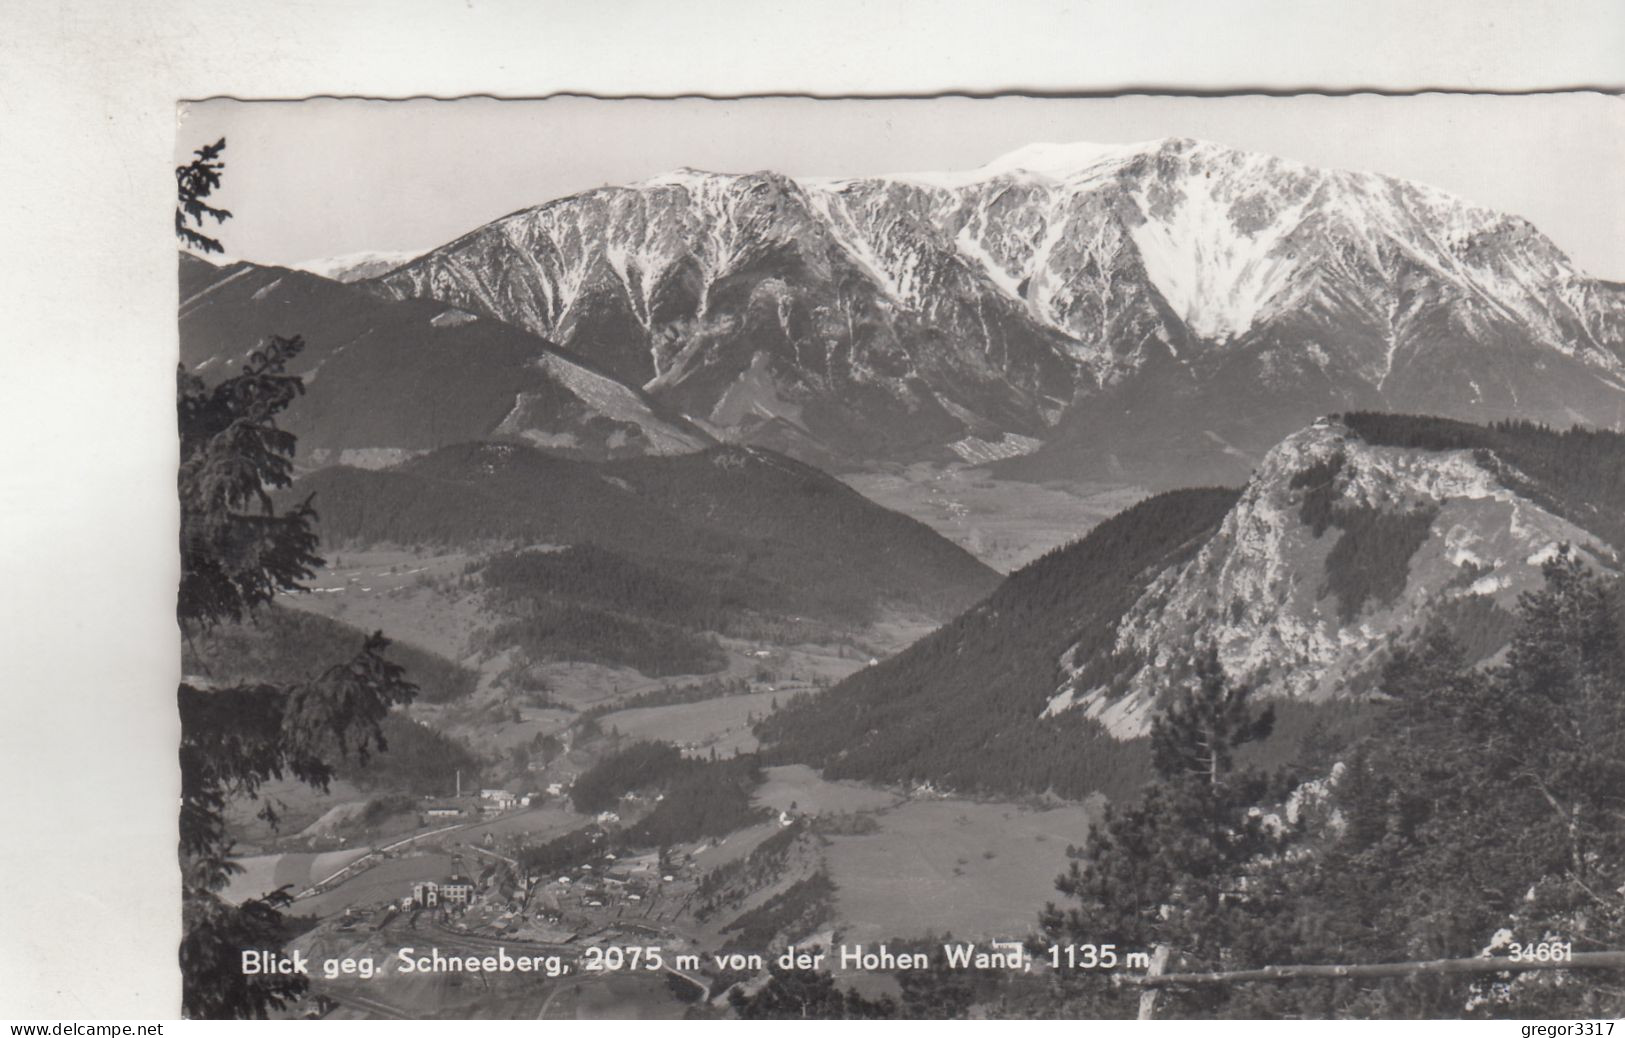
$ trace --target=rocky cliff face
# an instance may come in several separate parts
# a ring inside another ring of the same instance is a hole
[[[1049,703],[1048,714],[1081,709],[1123,738],[1146,733],[1161,691],[1175,684],[1198,651],[1214,645],[1229,676],[1253,685],[1259,695],[1318,700],[1368,687],[1389,650],[1436,618],[1452,624],[1484,654],[1495,651],[1494,631],[1508,624],[1520,594],[1542,585],[1541,564],[1566,543],[1597,567],[1618,568],[1617,554],[1592,532],[1563,517],[1550,497],[1527,490],[1538,482],[1487,451],[1422,449],[1370,445],[1337,420],[1321,420],[1271,450],[1217,533],[1188,561],[1160,573],[1118,623],[1113,677],[1101,682],[1099,662],[1063,658],[1069,677]]]
[[[1526,220],[1476,207],[1430,188],[1374,174],[1333,171],[1182,138],[1131,145],[1033,145],[969,172],[826,180],[684,171],[558,200],[491,223],[384,276],[374,285],[397,296],[428,297],[503,320],[565,345],[728,437],[856,458],[924,454],[969,437],[999,443],[1009,433],[1046,444],[1011,470],[1038,475],[1161,464],[1244,472],[1279,438],[1324,412],[1366,406],[1488,418],[1511,415],[1614,426],[1625,420],[1625,299],[1618,287],[1588,278]]]

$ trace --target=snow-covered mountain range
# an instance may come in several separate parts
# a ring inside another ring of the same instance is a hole
[[[1625,423],[1625,289],[1588,277],[1532,225],[1421,185],[1375,174],[1327,170],[1189,139],[1169,139],[1129,145],[1029,145],[972,171],[828,179],[681,170],[632,185],[602,188],[511,214],[413,260],[370,284],[397,297],[427,297],[505,321],[562,344],[722,436],[781,447],[806,456],[856,459],[930,453],[967,438],[1006,443],[1007,433],[1044,443],[1033,456],[1003,463],[1019,474],[1056,475],[1116,471],[1148,479],[1246,473],[1275,441],[1322,413],[1357,407],[1421,411],[1481,419],[1515,416],[1616,426]]]

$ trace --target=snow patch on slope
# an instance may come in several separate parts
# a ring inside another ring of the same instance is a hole
[[[1010,274],[998,260],[986,250],[982,243],[972,232],[971,226],[968,222],[959,232],[954,241],[959,253],[968,259],[1008,296],[1019,302],[1023,302],[1018,279]]]
[[[351,282],[380,276],[417,258],[422,252],[407,250],[366,250],[339,255],[307,260],[291,264],[290,267],[341,282]]]
[[[1151,281],[1193,332],[1203,337],[1223,342],[1250,329],[1273,297],[1291,282],[1298,269],[1295,253],[1282,247],[1283,240],[1296,229],[1307,200],[1247,234],[1238,229],[1232,215],[1233,205],[1200,188],[1183,191],[1176,205],[1130,229]],[[1143,210],[1152,210],[1155,204],[1144,190],[1135,195]]]
[[[1156,148],[1162,143],[1154,140],[1132,143],[1036,143],[1024,146],[1000,156],[977,168],[955,171],[922,171],[887,174],[874,178],[948,190],[955,190],[983,183],[996,178],[1026,174],[1050,180],[1062,180],[1078,176],[1104,164],[1118,162]],[[805,182],[811,185],[836,187],[853,182],[849,179],[822,179],[808,178]]]
[[[1161,139],[1129,143],[1070,142],[1066,143],[1042,142],[1026,145],[992,160],[976,171],[986,177],[1014,171],[1030,172],[1054,179],[1067,179],[1107,162],[1119,162],[1160,147],[1165,143]]]

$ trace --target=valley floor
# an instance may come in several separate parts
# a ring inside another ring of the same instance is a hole
[[[654,874],[642,900],[605,896],[602,906],[552,876],[526,876],[527,895],[481,894],[489,907],[449,920],[398,908],[417,884],[457,873],[484,878],[523,850],[595,825],[595,816],[574,811],[568,795],[542,796],[538,805],[485,817],[427,818],[429,798],[338,780],[326,796],[291,781],[269,787],[285,818],[276,831],[252,819],[253,804],[239,805],[232,817],[249,853],[227,894],[245,899],[286,884],[299,896],[290,913],[317,925],[304,942],[387,958],[401,947],[555,946],[574,962],[588,946],[640,943],[702,955],[727,947],[767,954],[769,940],[878,942],[950,933],[965,939],[1025,937],[1066,862],[1066,845],[1082,842],[1099,805],[1036,806],[825,780],[805,765],[767,767],[752,797],[762,820],[730,834],[674,846],[669,882]],[[403,645],[431,651],[478,674],[471,694],[451,702],[415,702],[406,713],[492,762],[551,738],[566,749],[529,774],[535,788],[570,781],[612,748],[643,740],[671,743],[692,759],[728,758],[758,748],[751,724],[799,695],[810,695],[904,648],[934,628],[930,620],[894,614],[825,644],[718,639],[727,659],[723,672],[698,677],[652,678],[629,668],[559,660],[517,669],[511,652],[491,652],[483,642],[495,619],[468,575],[471,554],[371,549],[334,552],[308,594],[284,597],[285,605],[369,630],[381,629]],[[518,984],[496,978],[478,999],[467,978],[382,977],[366,984],[318,981],[318,988],[338,999],[334,1017],[477,1015],[533,1018],[680,1017],[696,991],[660,977],[579,976]],[[1019,544],[1067,540],[1133,490],[1099,488],[1091,497],[1057,489],[986,482],[973,470],[954,468],[878,482],[1009,566],[1030,552]],[[752,878],[702,913],[701,883],[749,865]],[[756,852],[794,818],[801,827],[791,854],[758,867]],[[834,893],[793,921],[772,915],[825,877]],[[727,689],[729,693],[681,701],[689,685]],[[1020,505],[993,514],[994,498]],[[618,822],[630,826],[647,804]]]
[[[944,465],[922,462],[882,472],[853,473],[842,477],[847,484],[879,504],[919,520],[1000,572],[1010,573],[1048,551],[1084,535],[1094,525],[1145,497],[1147,492],[1134,486],[1104,483],[1034,483],[994,478],[988,470],[959,463]]]

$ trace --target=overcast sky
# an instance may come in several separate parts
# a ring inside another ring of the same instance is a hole
[[[850,175],[975,167],[1004,152],[1035,141],[1129,142],[1168,136],[1196,137],[1331,167],[1374,171],[1427,182],[1473,202],[1528,217],[1593,275],[1625,281],[1625,99],[1599,93],[1518,97],[1450,95],[1265,98],[1128,97],[1100,99],[749,100],[607,101],[583,98],[387,102],[325,99],[293,102],[204,101],[182,106],[176,145],[178,160],[203,143],[227,136],[225,185],[219,198],[236,216],[219,233],[232,256],[284,264],[366,250],[425,250],[509,212],[600,185],[632,182],[680,166],[735,172],[770,169],[794,175]]]

